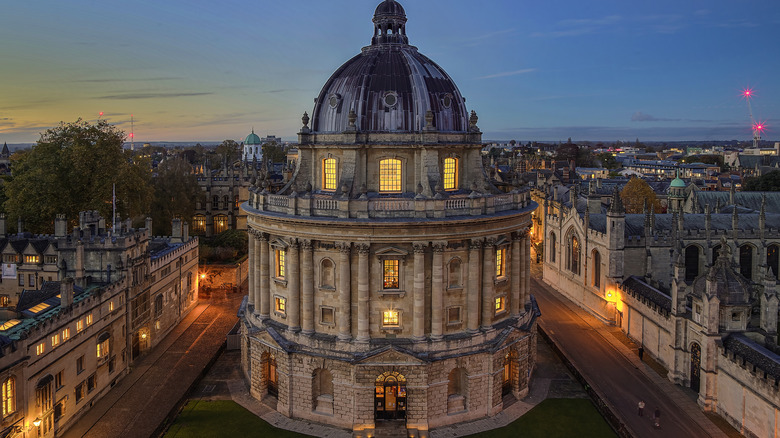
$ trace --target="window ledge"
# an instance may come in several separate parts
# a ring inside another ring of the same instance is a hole
[[[331,286],[319,286],[318,289],[319,291],[324,292],[334,292],[336,291],[335,287]]]
[[[286,313],[281,313],[278,311],[274,310],[274,315],[279,317],[283,319],[286,319]]]
[[[275,283],[285,287],[287,286],[287,281],[285,278],[273,277],[273,279]]]
[[[388,289],[383,289],[379,291],[378,292],[379,297],[394,297],[403,298],[406,294],[405,290],[398,290],[394,289],[386,290]]]
[[[501,276],[503,277],[497,278],[494,281],[494,285],[498,286],[502,286],[506,284],[508,280],[506,276]]]
[[[381,329],[382,331],[393,332],[399,332],[403,330],[404,329],[400,326],[382,326]]]
[[[449,286],[446,288],[446,292],[459,292],[463,290],[463,286],[457,285],[459,286]]]

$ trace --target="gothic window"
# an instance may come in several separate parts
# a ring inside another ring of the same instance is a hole
[[[158,294],[155,298],[154,311],[155,317],[159,317],[162,314],[163,310],[163,296],[162,294]]]
[[[275,252],[275,266],[276,270],[275,273],[277,278],[283,279],[285,278],[286,264],[286,250],[282,249],[276,249]]]
[[[214,234],[218,234],[223,232],[228,229],[228,217],[225,215],[216,215],[213,219],[213,230]]]
[[[335,191],[337,188],[337,176],[336,159],[332,158],[328,158],[323,160],[323,179],[322,184],[323,190],[330,191]]]
[[[53,377],[48,375],[40,380],[36,387],[36,406],[39,407],[41,412],[45,412],[49,410],[53,407],[53,393],[52,395]]]
[[[778,245],[772,244],[767,247],[767,263],[768,267],[772,274],[776,279],[780,278],[778,275],[780,258],[778,252]]]
[[[458,161],[456,158],[446,158],[444,161],[443,184],[444,190],[456,190],[458,187],[458,167],[457,169]]]
[[[229,209],[230,203],[230,199],[228,195],[224,195],[223,200],[223,209]]]
[[[592,258],[593,268],[592,277],[593,287],[600,288],[601,267],[600,253],[598,251],[594,250],[592,254]]]
[[[496,278],[503,278],[506,274],[506,248],[496,248]]]
[[[320,268],[320,288],[331,289],[335,289],[335,273],[334,264],[331,260],[326,258],[321,261]]]
[[[685,281],[692,281],[699,276],[699,247],[695,245],[691,245],[685,248]]]
[[[219,196],[215,195],[216,196],[213,196],[211,208],[214,209],[219,209]]]
[[[380,161],[379,184],[379,191],[384,193],[401,192],[402,164],[400,159],[385,159]]]
[[[383,269],[383,289],[399,289],[399,260],[395,259],[396,260],[391,259],[382,261]]]
[[[713,266],[714,264],[717,260],[720,254],[721,249],[721,245],[717,245],[712,248],[712,262]]]
[[[550,260],[551,263],[555,263],[556,249],[556,237],[555,233],[551,233],[550,236],[549,248]]]
[[[448,268],[448,288],[457,288],[461,287],[461,260],[457,258],[450,260]]]
[[[576,236],[572,234],[569,238],[567,244],[568,269],[572,272],[576,274],[580,274],[580,245],[578,240]]]
[[[193,232],[197,233],[201,233],[206,231],[206,219],[204,215],[195,215],[193,218]]]
[[[2,413],[3,417],[7,416],[16,411],[15,394],[15,379],[13,376],[8,378],[3,382],[2,387]]]
[[[103,332],[99,337],[97,341],[96,352],[96,357],[100,359],[101,358],[105,358],[109,356],[110,352],[110,332]]]
[[[752,246],[745,244],[747,245],[742,245],[739,249],[739,258],[740,274],[747,278],[752,280],[753,266],[753,255]]]

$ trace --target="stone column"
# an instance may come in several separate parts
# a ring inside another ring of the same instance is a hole
[[[493,300],[494,296],[494,280],[496,268],[495,265],[495,238],[489,238],[485,240],[483,248],[482,294],[482,312],[481,325],[483,329],[487,329],[492,325],[492,321],[495,310],[495,305]]]
[[[252,275],[250,280],[253,285],[254,291],[255,314],[260,314],[262,305],[262,293],[260,266],[262,256],[261,233],[255,231],[254,235],[250,242],[254,244],[254,259],[250,258],[249,271]]]
[[[356,248],[358,252],[358,330],[356,342],[363,343],[368,343],[370,339],[370,321],[369,317],[370,313],[369,302],[370,291],[369,270],[369,258],[370,244],[357,244]]]
[[[301,306],[300,281],[300,273],[299,244],[297,239],[292,239],[287,249],[287,256],[286,265],[287,271],[286,275],[288,283],[287,288],[288,293],[287,314],[288,328],[293,331],[300,331],[300,310]]]
[[[520,304],[521,306],[521,311],[523,310],[525,305],[530,299],[530,278],[531,280],[530,267],[531,261],[530,256],[531,252],[530,248],[531,242],[530,235],[527,229],[524,239],[522,241],[522,247],[524,254],[521,258],[523,265],[523,271],[524,275],[523,288],[521,296],[522,300]]]
[[[310,335],[314,333],[314,290],[313,267],[313,259],[312,244],[311,240],[303,240],[301,245],[302,251],[301,259],[302,281],[301,289],[302,293],[302,330],[304,334]]]
[[[264,233],[260,234],[259,271],[259,275],[260,286],[259,290],[260,298],[260,313],[261,319],[266,319],[270,317],[271,302],[270,275],[269,263],[271,259],[269,240],[269,236]]]
[[[254,282],[255,274],[254,269],[253,269],[257,255],[255,251],[255,242],[256,240],[255,231],[250,228],[248,231],[248,306],[254,310],[255,306],[259,308],[259,301],[256,300],[256,290]]]
[[[443,252],[448,242],[433,242],[432,279],[431,316],[431,338],[434,340],[441,340],[443,335],[444,313],[443,305],[444,281]]]
[[[480,275],[480,252],[482,245],[481,240],[474,239],[470,241],[468,265],[468,283],[466,291],[467,299],[467,329],[471,332],[476,332],[479,328],[479,309]]]
[[[524,265],[522,252],[523,240],[523,232],[516,232],[512,234],[511,259],[511,293],[510,302],[511,314],[515,316],[519,315],[523,307],[522,289],[524,289],[523,283],[527,272],[520,271]]]
[[[425,337],[425,251],[428,243],[416,242],[413,244],[414,258],[414,286],[413,309],[413,338],[417,340],[423,340]]]
[[[350,273],[350,262],[351,244],[348,242],[336,243],[336,245],[340,252],[339,261],[338,300],[339,313],[338,322],[338,339],[342,341],[347,341],[351,339],[351,328],[350,324],[351,316],[351,297],[350,286],[351,282]]]

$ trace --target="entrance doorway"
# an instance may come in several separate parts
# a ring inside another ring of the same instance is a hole
[[[700,389],[700,378],[701,356],[701,349],[700,344],[694,343],[691,346],[691,357],[690,388],[698,393]]]
[[[518,360],[516,351],[513,350],[506,354],[504,363],[503,378],[502,392],[502,396],[512,393],[514,378],[517,374],[517,362]]]
[[[406,380],[404,376],[397,372],[385,372],[377,377],[375,384],[375,418],[378,420],[392,420],[405,419],[406,407]]]
[[[265,352],[266,357],[264,363],[264,373],[267,379],[267,390],[268,394],[278,398],[278,385],[277,364],[274,355]]]

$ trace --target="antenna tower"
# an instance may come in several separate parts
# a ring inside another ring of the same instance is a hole
[[[754,117],[752,111],[751,100],[754,96],[754,92],[752,88],[747,88],[743,90],[742,94],[746,101],[748,106],[751,123],[752,130],[753,134],[753,147],[757,149],[759,147],[761,139],[761,134],[766,128],[766,124],[763,122],[757,122]]]
[[[131,116],[131,131],[130,135],[131,143],[131,152],[135,151],[134,150],[134,119],[132,113]]]

